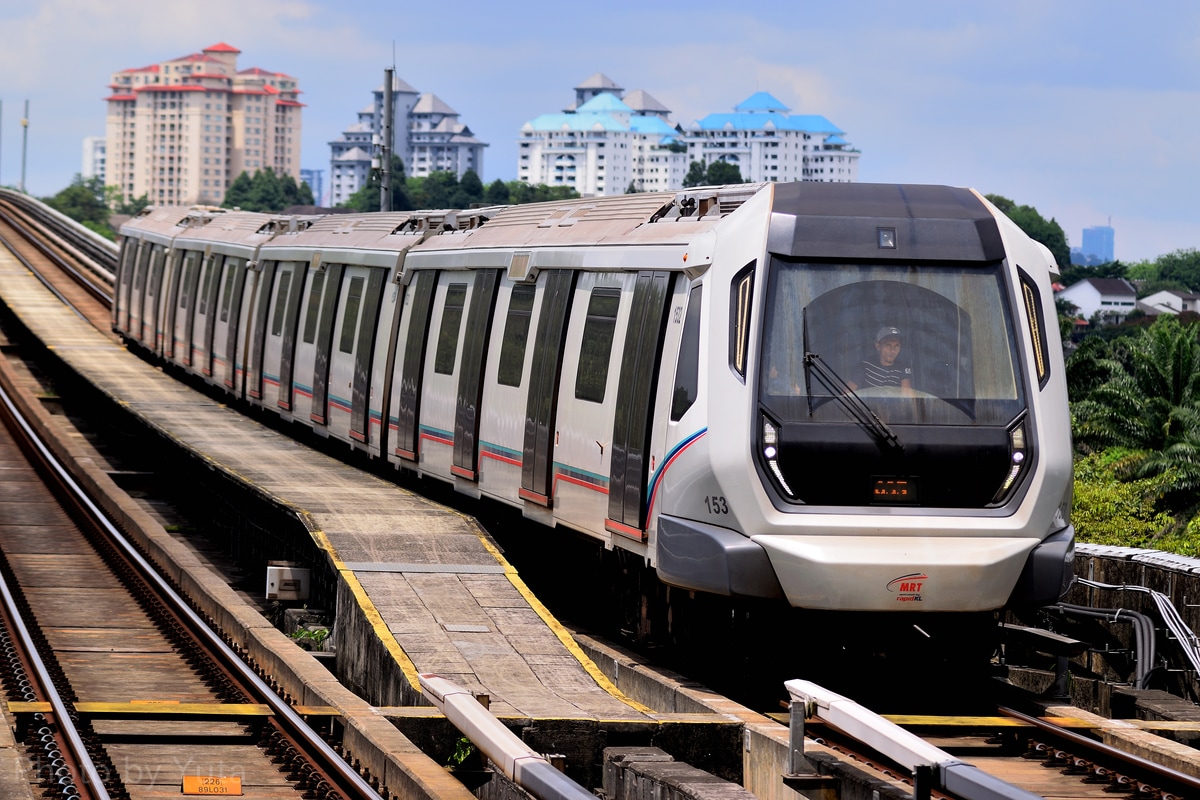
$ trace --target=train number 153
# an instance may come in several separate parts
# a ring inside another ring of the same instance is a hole
[[[729,508],[725,496],[706,496],[704,501],[709,514],[729,514]]]

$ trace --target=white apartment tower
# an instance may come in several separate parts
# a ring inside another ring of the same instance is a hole
[[[523,125],[519,142],[518,178],[526,183],[568,186],[583,195],[600,196],[625,193],[631,186],[640,192],[679,188],[687,171],[686,152],[678,129],[669,120],[670,110],[643,90],[635,90],[622,97],[623,89],[607,76],[598,72],[575,88],[576,102],[560,113],[543,114]]]
[[[196,53],[145,67],[114,72],[107,101],[107,185],[117,186],[128,200],[145,195],[152,204],[220,204],[230,183],[244,171],[252,174],[265,167],[299,180],[301,145],[301,108],[296,78],[256,68],[237,70],[239,50],[222,42]]]
[[[758,92],[736,106],[733,113],[713,113],[687,127],[685,134],[688,161],[698,161],[707,166],[716,161],[724,161],[736,166],[746,182],[786,181],[856,182],[859,153],[842,138],[842,132],[822,115],[789,115],[789,109],[769,93]]]
[[[460,114],[433,93],[421,93],[397,76],[393,76],[393,122],[394,152],[403,162],[406,176],[424,177],[435,171],[454,172],[460,180],[469,169],[482,179],[484,150],[488,145],[476,138],[468,127],[459,121]],[[375,144],[382,131],[384,88],[382,84],[374,90],[373,102],[359,111],[357,122],[348,127],[339,138],[329,143],[331,149],[330,180],[330,201],[334,206],[343,203],[366,183],[370,175]]]

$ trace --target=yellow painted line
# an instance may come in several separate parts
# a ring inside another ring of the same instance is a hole
[[[580,663],[587,673],[596,681],[598,685],[612,696],[639,712],[650,715],[654,713],[652,709],[626,696],[599,668],[584,652],[567,629],[557,620],[524,583],[517,571],[487,539],[481,532],[478,536],[483,545],[503,567],[506,577],[568,650]]]

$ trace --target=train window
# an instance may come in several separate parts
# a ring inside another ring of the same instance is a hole
[[[305,344],[313,344],[315,340],[325,279],[325,272],[315,272],[312,278],[309,300],[306,312],[303,340]]]
[[[236,264],[232,259],[227,261],[228,268],[226,271],[225,283],[222,295],[220,317],[221,322],[228,322],[235,286],[235,282],[237,274]]]
[[[535,295],[535,286],[528,284],[517,284],[512,289],[500,356],[497,380],[500,384],[515,387],[520,386]]]
[[[702,294],[702,286],[698,285],[691,289],[681,339],[679,354],[677,362],[670,420],[678,421],[694,403],[698,394],[699,357],[700,310]]]
[[[339,349],[342,353],[351,354],[353,352],[365,280],[362,276],[352,278],[348,291],[342,321]]]
[[[752,261],[733,278],[730,296],[730,323],[729,357],[730,365],[737,376],[745,382],[750,336],[750,318],[756,261]]]
[[[1006,425],[1024,409],[1024,396],[1009,301],[1000,264],[945,265],[794,263],[778,259],[772,262],[764,318],[761,351],[760,398],[781,422],[844,422],[853,403],[830,402],[851,393],[888,424]]]
[[[282,336],[284,322],[286,315],[292,275],[292,271],[284,271],[280,275],[277,291],[275,306],[272,316],[271,336]]]
[[[575,398],[602,404],[604,399],[612,345],[620,302],[620,290],[613,288],[595,288],[591,292],[580,350],[580,358],[576,377]]]
[[[465,302],[467,284],[463,283],[448,285],[446,297],[443,309],[434,367],[436,373],[450,375],[454,371],[459,335]]]
[[[198,253],[190,251],[184,255],[184,259],[179,298],[179,308],[186,309],[189,303],[192,284],[192,277],[195,267]]]
[[[203,263],[204,275],[200,292],[197,298],[196,307],[196,312],[200,315],[206,315],[207,307],[214,282],[214,275],[216,271],[216,267],[217,257],[208,256]]]

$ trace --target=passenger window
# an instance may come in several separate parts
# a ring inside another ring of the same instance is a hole
[[[325,278],[325,272],[318,272],[313,274],[303,336],[303,343],[310,344],[315,343],[316,330],[319,319],[320,310]]]
[[[359,312],[361,304],[364,282],[364,277],[354,277],[351,281],[346,301],[342,322],[339,350],[343,353],[352,354],[354,349],[355,336],[359,319]]]
[[[282,335],[284,319],[285,319],[290,288],[292,273],[288,271],[280,274],[275,305],[272,317],[271,335],[277,337]]]
[[[597,288],[592,291],[582,338],[579,364],[576,377],[575,398],[591,402],[603,403],[616,320],[620,302],[620,290],[615,288]]]
[[[190,299],[189,292],[191,285],[191,279],[195,266],[197,254],[194,252],[187,252],[183,258],[183,268],[181,272],[181,278],[179,308],[183,309],[187,309]],[[149,291],[152,295],[153,290]]]
[[[441,374],[453,374],[455,364],[458,340],[465,301],[467,283],[449,285],[443,310],[438,342],[435,358],[435,372]]]
[[[222,256],[210,256],[207,260],[208,265],[204,275],[203,286],[200,294],[197,299],[196,308],[197,313],[201,315],[206,315],[208,300],[210,298],[216,275],[219,273],[222,260]]]
[[[518,284],[513,287],[510,300],[501,352],[497,379],[500,384],[515,387],[520,386],[535,293],[535,286],[526,284]]]
[[[694,403],[698,394],[700,311],[702,292],[702,285],[691,289],[683,328],[677,365],[670,420],[678,421]]]
[[[228,322],[232,301],[232,296],[234,292],[237,272],[237,265],[235,260],[228,260],[225,281],[221,303],[220,322]]]

